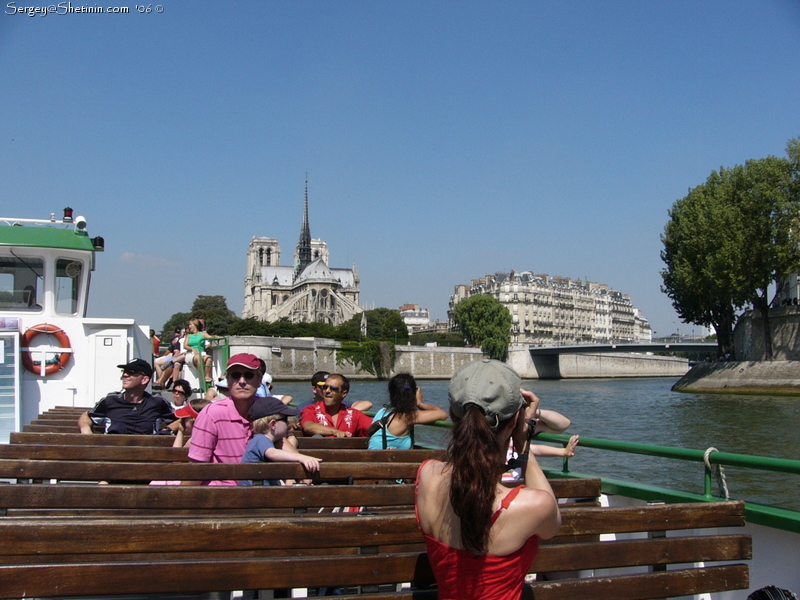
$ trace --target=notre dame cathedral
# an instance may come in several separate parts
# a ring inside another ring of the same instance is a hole
[[[328,266],[329,254],[326,242],[311,238],[308,213],[308,186],[306,181],[303,217],[299,242],[295,250],[293,266],[280,266],[280,248],[276,238],[254,237],[249,246],[247,258],[247,274],[245,281],[244,318],[255,318],[269,322],[277,321],[285,318],[294,323],[305,322],[322,322],[337,326],[363,310],[359,305],[359,278],[355,265],[350,269],[335,269]]]

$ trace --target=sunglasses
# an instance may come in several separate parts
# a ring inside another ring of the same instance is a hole
[[[336,392],[340,392],[341,388],[342,387],[323,384],[319,386],[324,390],[330,389],[331,391]]]
[[[131,371],[123,371],[122,376],[142,376],[145,374],[144,373],[136,371],[137,372]]]
[[[183,390],[175,389],[172,392],[173,395],[181,395],[185,396],[187,395]]]
[[[249,381],[256,377],[256,373],[251,371],[244,372],[238,371],[227,373],[227,377],[235,381],[237,381],[242,378]]]

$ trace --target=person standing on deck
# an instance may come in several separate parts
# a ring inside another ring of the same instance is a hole
[[[92,410],[82,413],[77,421],[81,434],[92,434],[92,423],[105,423],[105,434],[157,434],[161,424],[173,423],[176,419],[170,404],[162,397],[149,394],[146,390],[153,373],[152,367],[148,361],[136,358],[123,365],[118,365],[123,371],[121,377],[123,391],[109,394],[98,402]]]
[[[310,405],[303,409],[300,420],[302,429],[306,436],[320,435],[326,437],[365,437],[373,420],[357,409],[346,407],[343,402],[349,391],[349,380],[342,374],[330,374],[322,387],[324,394],[323,400]]]

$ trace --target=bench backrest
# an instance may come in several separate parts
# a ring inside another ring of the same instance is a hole
[[[10,437],[10,444],[44,444],[67,445],[107,445],[130,446],[171,446],[174,440],[171,435],[83,435],[77,432],[77,424],[75,429],[69,432],[11,432]],[[328,438],[298,437],[299,449],[320,449],[329,448],[348,449],[367,449],[368,438]]]
[[[145,514],[165,514],[188,511],[195,514],[205,511],[292,509],[299,511],[327,507],[360,506],[368,510],[403,507],[410,508],[414,503],[414,486],[410,484],[391,485],[327,486],[266,486],[238,487],[107,485],[60,484],[56,485],[19,484],[0,486],[0,513],[8,516],[33,515],[90,514],[94,512],[111,515],[117,512]],[[551,482],[555,494],[559,499],[592,500],[600,495],[600,479],[558,479]]]
[[[188,448],[179,448],[155,446],[114,446],[106,445],[84,446],[44,444],[0,444],[0,459],[60,460],[77,461],[124,462],[188,462]],[[445,450],[428,450],[424,449],[402,450],[391,449],[383,450],[365,450],[345,448],[326,448],[316,449],[305,449],[305,453],[329,462],[421,462],[428,459],[442,460],[445,455]]]
[[[114,593],[135,594],[324,586],[371,585],[409,581],[422,588],[434,581],[424,552],[419,549],[422,539],[412,514],[391,515],[266,518],[217,518],[122,519],[0,519],[0,580],[0,597],[99,595]],[[748,566],[741,564],[696,568],[683,565],[701,562],[738,561],[752,556],[749,535],[703,535],[687,537],[649,537],[654,532],[744,525],[744,505],[741,501],[712,503],[618,508],[578,508],[564,512],[561,535],[542,547],[531,571],[539,573],[623,568],[653,564],[654,572],[566,578],[558,581],[539,581],[531,586],[537,600],[564,600],[575,597],[643,599],[747,588]],[[640,538],[596,542],[596,536],[611,533],[636,533]],[[391,595],[391,599],[428,597],[423,591]],[[671,564],[672,570],[657,570]]]

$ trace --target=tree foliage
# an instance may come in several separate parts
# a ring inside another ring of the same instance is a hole
[[[232,310],[227,307],[225,296],[219,295],[209,296],[203,295],[199,295],[195,300],[192,307],[191,312],[192,317],[202,318],[205,322],[206,330],[209,334],[222,336],[227,335],[230,327],[240,319]]]
[[[687,196],[677,201],[669,211],[670,219],[661,238],[664,248],[660,255],[667,267],[661,272],[663,283],[662,290],[669,296],[676,311],[683,321],[714,328],[717,333],[719,352],[733,354],[733,328],[737,312],[746,300],[740,292],[744,282],[737,268],[744,250],[740,224],[741,216],[727,199],[731,185],[729,170],[722,169],[712,173],[705,183],[689,191]]]
[[[365,371],[375,376],[380,380],[386,379],[394,366],[395,358],[395,344],[371,339],[362,342],[346,341],[342,342],[341,348],[337,351],[336,358],[337,365],[341,365],[349,360],[357,369]]]
[[[738,311],[750,303],[763,317],[766,354],[768,359],[773,356],[769,323],[769,287],[800,267],[798,227],[798,169],[793,166],[793,152],[800,167],[800,146],[793,139],[787,148],[789,159],[769,157],[712,172],[705,183],[690,190],[688,195],[675,203],[669,212],[670,219],[662,236],[663,249],[660,255],[666,266],[662,272],[663,290],[671,299],[674,307],[683,321],[715,328],[720,354],[734,354],[733,329]]]
[[[428,343],[434,343],[438,346],[443,347],[465,347],[465,342],[464,337],[461,333],[453,332],[418,332],[410,335],[410,344],[418,346],[422,346]]]
[[[229,335],[280,337],[307,337],[330,338],[335,339],[337,328],[327,324],[314,322],[310,323],[291,323],[287,318],[271,323],[252,318],[240,320],[229,328]]]
[[[485,295],[473,295],[458,302],[454,308],[454,321],[460,328],[468,343],[475,346],[480,346],[484,353],[495,359],[501,360],[505,359],[510,341],[510,333],[512,321],[511,314],[503,304],[494,297]]]
[[[390,342],[399,344],[407,342],[409,337],[408,330],[398,310],[386,308],[378,308],[371,310],[365,311],[367,326],[366,339]],[[363,336],[361,330],[362,314],[358,314],[339,326],[336,339],[343,340],[357,341],[362,340]]]
[[[172,315],[162,328],[162,336],[170,337],[175,328],[185,327],[190,318],[203,318],[208,333],[215,336],[229,335],[229,329],[241,319],[231,310],[227,306],[225,297],[220,295],[211,296],[199,295],[195,300],[189,312],[180,312]]]
[[[163,326],[161,333],[161,340],[171,340],[173,332],[177,329],[184,328],[191,317],[191,314],[187,312],[179,312],[173,314]]]

